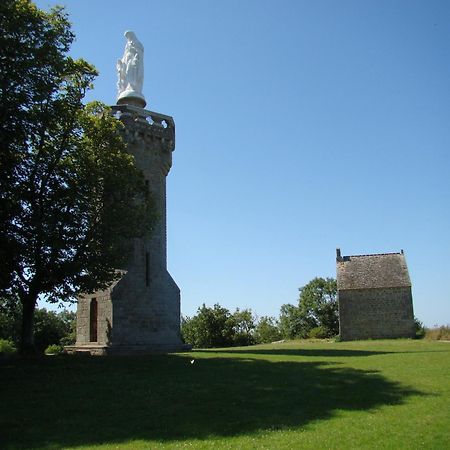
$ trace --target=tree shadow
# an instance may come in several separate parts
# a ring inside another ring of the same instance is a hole
[[[313,421],[329,419],[339,410],[372,410],[384,405],[400,405],[408,396],[424,394],[385,378],[379,372],[352,369],[336,363],[277,361],[251,358],[211,357],[192,360],[190,355],[168,355],[155,357],[123,358],[45,358],[38,360],[16,361],[0,366],[2,407],[0,413],[2,449],[46,448],[126,442],[134,439],[170,441],[218,436],[236,436],[266,430],[303,426]]]
[[[245,354],[281,356],[285,356],[322,357],[326,358],[331,357],[359,357],[390,354],[396,352],[380,351],[352,350],[346,349],[290,349],[286,348],[274,349],[260,349],[252,347],[248,347],[248,349],[241,348],[239,349],[228,348],[224,349],[202,349],[201,352],[212,353],[221,353],[241,355]]]

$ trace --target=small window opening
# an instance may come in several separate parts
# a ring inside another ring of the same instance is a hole
[[[150,253],[146,252],[145,259],[145,272],[146,286],[149,286],[149,254]]]
[[[97,333],[98,311],[98,307],[96,298],[92,298],[90,304],[90,342],[97,342],[98,338],[97,337]]]

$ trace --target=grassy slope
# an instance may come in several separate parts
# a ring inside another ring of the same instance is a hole
[[[450,448],[450,343],[400,340],[345,343],[311,342],[288,342],[283,344],[153,357],[110,358],[60,357],[12,361],[0,363],[0,448],[7,448],[162,448],[347,448]]]

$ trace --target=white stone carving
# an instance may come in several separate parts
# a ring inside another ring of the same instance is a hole
[[[144,53],[144,48],[142,44],[137,38],[133,31],[127,31],[123,34],[126,37],[127,41],[122,59],[117,60],[118,81],[117,85],[118,91],[118,102],[125,103],[127,99],[139,99],[140,106],[145,106],[145,99],[142,92],[144,73],[143,59]]]

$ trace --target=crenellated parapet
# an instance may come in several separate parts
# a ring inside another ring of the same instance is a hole
[[[152,140],[160,140],[163,145],[165,150],[169,151],[173,151],[175,147],[175,124],[173,118],[163,114],[150,111],[131,105],[116,105],[111,107],[114,116],[127,125],[124,129],[132,131],[136,134],[136,139]]]
[[[160,162],[163,173],[166,176],[170,170],[172,163],[172,153],[175,148],[175,124],[173,118],[170,116],[146,110],[142,108],[131,105],[116,105],[111,107],[113,115],[124,123],[124,138],[128,145],[135,146],[141,143],[147,148],[151,148],[159,151]]]

